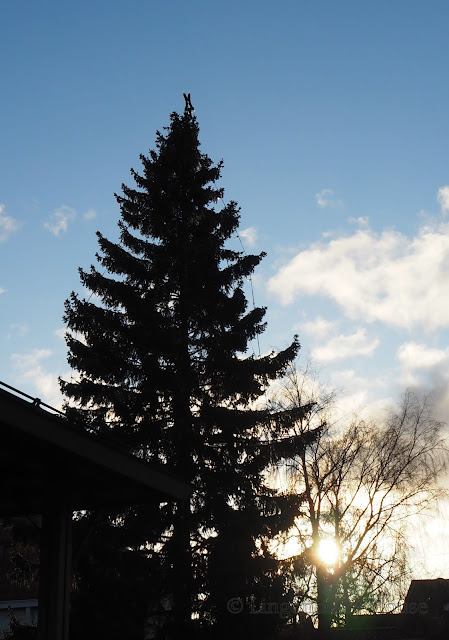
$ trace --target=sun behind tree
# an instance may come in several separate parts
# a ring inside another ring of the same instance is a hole
[[[330,538],[324,538],[319,541],[318,546],[317,554],[320,561],[325,565],[330,568],[331,568],[337,564],[339,560],[341,551],[339,545],[334,539]]]

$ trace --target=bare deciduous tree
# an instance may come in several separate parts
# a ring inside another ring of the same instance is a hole
[[[382,419],[364,420],[355,418],[344,425],[342,420],[332,424],[332,408],[335,398],[331,392],[323,394],[308,368],[304,374],[293,368],[272,401],[275,406],[304,405],[314,400],[310,414],[294,425],[293,430],[297,435],[317,426],[321,427],[320,435],[301,456],[286,460],[277,473],[290,481],[305,498],[304,507],[289,535],[296,537],[298,554],[291,562],[303,568],[297,577],[300,598],[315,600],[320,629],[326,629],[333,623],[345,623],[357,611],[374,610],[392,599],[392,593],[401,594],[407,578],[407,543],[404,526],[409,518],[431,507],[443,492],[439,483],[446,462],[446,450],[442,423],[434,418],[431,396],[421,397],[410,391],[405,392],[398,407],[387,412]],[[332,541],[335,551],[334,559],[323,557],[323,540]]]

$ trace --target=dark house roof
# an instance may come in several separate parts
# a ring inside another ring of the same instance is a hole
[[[73,427],[65,418],[55,415],[0,388],[0,516],[6,516],[42,513],[44,504],[61,500],[72,505],[74,510],[121,504],[131,504],[187,498],[192,489],[177,478],[152,468],[146,461],[105,446],[78,428]]]
[[[192,488],[174,477],[153,468],[145,461],[106,446],[72,425],[64,418],[52,414],[40,407],[38,402],[32,404],[0,388],[0,517],[19,515],[43,514],[40,541],[38,640],[69,640],[69,610],[72,548],[71,543],[72,510],[124,505],[188,499]]]
[[[432,616],[441,616],[442,613],[449,610],[449,579],[437,578],[439,579],[412,580],[403,605],[402,613],[411,615],[420,614],[428,614]]]

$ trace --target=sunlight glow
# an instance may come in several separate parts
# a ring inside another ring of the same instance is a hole
[[[335,565],[338,561],[340,550],[338,545],[334,539],[323,539],[319,541],[318,550],[318,555],[321,561],[325,564],[330,567]]]
[[[284,559],[291,558],[301,553],[301,548],[299,543],[296,537],[292,536],[285,542],[281,545],[278,545],[276,551],[277,554],[280,559]]]

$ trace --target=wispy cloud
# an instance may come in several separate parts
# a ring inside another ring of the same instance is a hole
[[[5,288],[0,286],[0,295],[6,292],[8,290]]]
[[[238,232],[240,237],[247,243],[249,247],[253,247],[256,244],[258,235],[257,229],[254,227],[249,227],[245,229]]]
[[[313,320],[306,322],[300,323],[298,326],[299,330],[303,331],[306,334],[316,339],[322,339],[328,336],[328,335],[335,327],[337,323],[334,321],[329,321],[319,316]]]
[[[19,230],[21,224],[11,216],[6,215],[5,210],[5,205],[0,204],[0,242],[5,242],[9,237],[13,233]]]
[[[44,368],[42,361],[48,358],[52,355],[52,351],[48,349],[33,349],[27,353],[21,354],[16,353],[12,354],[10,359],[15,378],[19,384],[25,384],[30,391],[36,392],[41,399],[52,406],[59,408],[62,403],[62,397],[59,388],[58,378],[57,374],[52,373]]]
[[[320,207],[324,208],[328,207],[333,208],[340,208],[344,206],[343,201],[338,199],[333,198],[334,194],[334,190],[329,188],[323,188],[320,192],[315,194],[317,203]]]
[[[369,217],[367,216],[356,217],[350,217],[348,218],[348,222],[355,224],[356,224],[360,227],[364,227],[364,228],[368,227],[369,223]]]
[[[438,191],[437,196],[437,200],[439,203],[443,214],[447,213],[449,210],[449,186],[442,186]]]
[[[371,356],[379,344],[379,339],[368,339],[365,328],[360,328],[355,333],[348,335],[340,335],[332,337],[328,342],[323,345],[318,346],[313,349],[311,353],[313,359],[320,362],[331,362],[357,356]]]
[[[68,206],[64,205],[54,211],[50,216],[49,221],[43,223],[44,227],[49,231],[55,236],[59,236],[60,232],[66,233],[68,229],[68,225],[75,219],[76,215],[76,211],[72,208]]]
[[[96,218],[97,214],[95,210],[91,208],[90,207],[83,215],[84,219],[87,220],[91,220]]]
[[[24,323],[12,323],[9,328],[11,329],[10,333],[8,334],[8,338],[10,338],[14,336],[23,337],[28,333],[29,329],[28,325]]]
[[[390,230],[378,234],[369,229],[358,229],[354,233],[314,244],[308,249],[299,253],[277,272],[268,282],[268,289],[286,305],[292,303],[300,294],[316,295],[335,300],[347,317],[365,322],[380,321],[389,325],[407,328],[420,326],[429,331],[449,326],[449,223],[422,226],[415,238]]]

